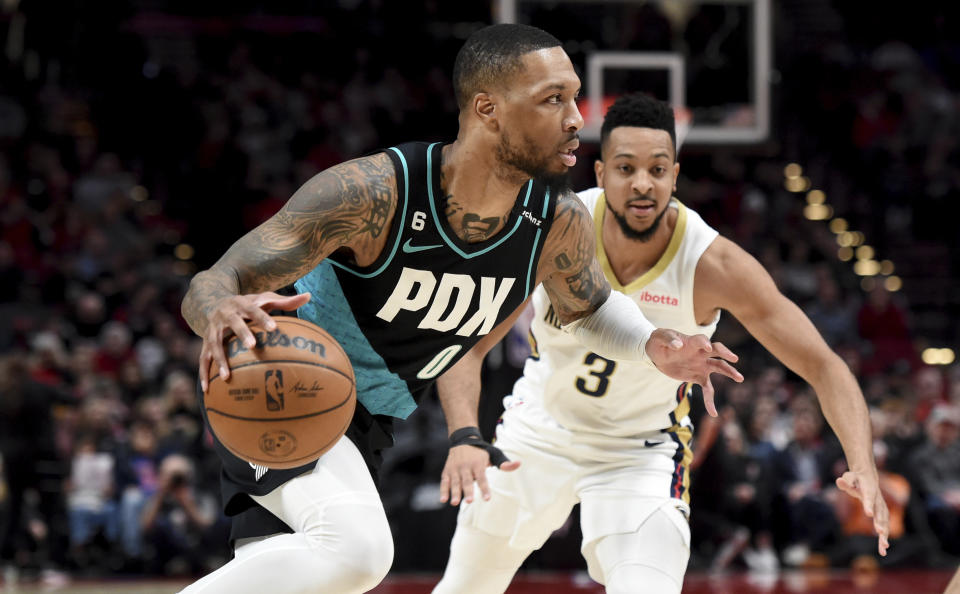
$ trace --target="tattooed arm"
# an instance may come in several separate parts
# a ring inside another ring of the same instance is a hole
[[[596,250],[592,218],[584,205],[575,194],[568,192],[558,198],[553,224],[547,236],[538,267],[538,279],[542,281],[562,324],[568,324],[597,310],[608,298],[611,288],[595,256]]]
[[[607,358],[635,360],[648,356],[660,371],[673,378],[698,383],[712,400],[713,389],[710,380],[710,373],[720,373],[741,382],[743,377],[726,361],[736,361],[737,357],[719,342],[711,344],[705,335],[688,336],[672,330],[655,328],[643,315],[637,304],[623,294],[612,291],[595,256],[596,251],[593,222],[586,208],[574,194],[568,192],[559,198],[553,223],[542,253],[538,274],[558,316],[567,330],[589,349]]]
[[[395,172],[390,159],[384,152],[338,165],[318,174],[303,185],[275,215],[242,237],[208,270],[199,273],[193,278],[182,304],[182,314],[193,330],[204,339],[200,362],[200,381],[206,389],[207,369],[211,360],[218,364],[222,375],[228,377],[229,373],[222,347],[222,339],[232,331],[250,347],[256,343],[247,325],[247,320],[261,323],[270,330],[274,326],[266,311],[273,309],[293,310],[309,300],[309,294],[284,298],[272,291],[288,285],[314,268],[320,261],[339,248],[349,248],[358,262],[364,263],[374,261],[382,248],[397,201]]]

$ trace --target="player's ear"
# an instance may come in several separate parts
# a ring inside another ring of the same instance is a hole
[[[485,92],[481,92],[474,95],[473,102],[473,109],[475,114],[485,127],[491,127],[496,131],[499,127],[499,113],[496,108],[496,99],[489,93]]]
[[[673,192],[675,193],[677,190],[677,181],[679,173],[680,167],[679,162],[675,162],[674,166],[673,179]]]
[[[596,187],[603,187],[604,168],[604,164],[601,159],[597,159],[594,164],[594,170],[596,178]]]

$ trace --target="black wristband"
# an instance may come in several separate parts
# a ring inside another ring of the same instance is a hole
[[[450,448],[462,445],[468,445],[484,449],[489,455],[491,465],[499,468],[503,463],[510,461],[500,449],[483,440],[480,430],[477,427],[469,426],[455,430],[450,436]]]
[[[478,427],[468,426],[455,430],[449,437],[451,447],[462,445],[472,440],[483,440],[482,435]]]

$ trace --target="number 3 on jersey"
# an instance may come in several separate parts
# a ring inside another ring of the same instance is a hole
[[[588,374],[594,378],[577,377],[575,384],[576,388],[584,394],[593,397],[600,397],[604,396],[609,386],[609,377],[614,371],[616,367],[616,362],[602,357],[594,353],[590,352],[584,357],[584,365],[588,367]]]

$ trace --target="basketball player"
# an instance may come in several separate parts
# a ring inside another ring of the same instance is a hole
[[[611,593],[646,592],[661,594],[680,592],[689,554],[689,465],[691,461],[690,383],[680,383],[650,367],[609,357],[577,343],[563,332],[557,309],[539,287],[533,294],[532,354],[506,403],[497,431],[497,448],[523,467],[509,474],[490,469],[486,481],[494,496],[461,505],[446,572],[433,593],[503,593],[523,560],[565,522],[574,504],[581,503],[582,549],[590,575]],[[608,111],[601,130],[601,160],[594,163],[598,187],[579,194],[594,219],[598,260],[610,284],[636,302],[652,322],[694,334],[713,334],[721,309],[732,313],[767,349],[814,387],[825,413],[842,444],[851,469],[836,481],[841,490],[860,498],[879,535],[879,552],[886,554],[888,513],[879,491],[866,404],[854,378],[840,358],[829,349],[805,315],[778,291],[769,275],[753,257],[709,227],[699,215],[672,197],[678,173],[673,110],[666,104],[641,94],[621,97]],[[479,359],[463,361],[437,385],[439,389],[480,389],[468,383],[479,374]],[[484,457],[476,448],[453,447],[449,457]],[[709,414],[716,416],[712,395],[706,395]]]
[[[594,256],[594,240],[588,212],[562,181],[576,161],[577,133],[583,123],[575,102],[581,84],[557,39],[534,27],[501,24],[474,33],[458,54],[453,72],[461,131],[450,145],[410,143],[333,167],[309,180],[276,215],[237,241],[212,268],[195,276],[182,305],[183,317],[204,340],[199,365],[201,389],[206,390],[210,363],[224,379],[230,377],[221,341],[231,332],[251,347],[256,343],[247,321],[275,327],[266,311],[298,309],[298,315],[324,327],[348,352],[356,374],[358,411],[346,435],[317,462],[283,471],[254,466],[233,456],[215,441],[223,465],[222,490],[226,514],[234,517],[232,537],[238,540],[234,560],[184,590],[188,592],[324,592],[342,594],[367,591],[380,582],[392,563],[393,544],[386,517],[367,466],[375,466],[378,451],[391,444],[391,422],[410,415],[422,390],[510,316],[541,281],[566,330],[606,357],[648,361],[676,379],[698,382],[710,392],[709,373],[743,379],[729,364],[737,358],[720,344],[651,326],[632,301],[611,290]],[[474,396],[471,416],[448,416],[449,430],[467,429],[465,440],[471,440],[478,405]],[[485,470],[479,466],[474,474],[466,467],[456,486],[472,484]],[[273,291],[294,282],[300,294],[284,298]]]

